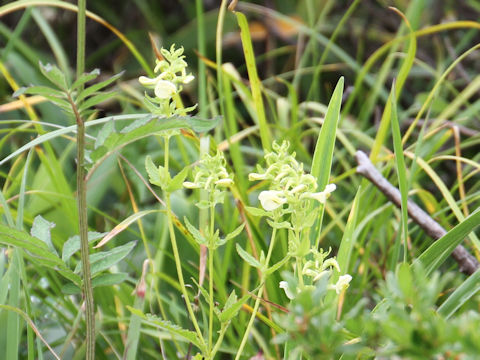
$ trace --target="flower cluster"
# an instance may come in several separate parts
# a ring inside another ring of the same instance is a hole
[[[283,214],[291,213],[292,217],[291,221],[294,228],[297,227],[297,230],[311,226],[310,221],[305,222],[309,206],[309,200],[312,199],[324,204],[329,196],[337,187],[333,184],[329,184],[322,192],[315,192],[317,185],[317,181],[313,175],[304,173],[303,164],[298,162],[295,158],[295,153],[288,154],[289,143],[285,141],[280,144],[274,142],[272,146],[273,150],[265,155],[266,169],[257,164],[257,172],[249,174],[249,180],[253,181],[258,180],[263,180],[270,181],[269,190],[262,191],[259,195],[259,199],[262,206],[266,211],[273,211],[280,209]],[[282,208],[284,204],[288,204],[286,208]]]
[[[209,201],[205,203],[199,202],[196,206],[203,207],[209,207],[213,204],[222,203],[223,201],[224,188],[230,186],[233,182],[232,175],[230,175],[226,169],[226,161],[223,155],[219,150],[216,155],[212,156],[207,153],[203,154],[201,159],[193,174],[194,178],[193,182],[187,181],[183,183],[183,187],[190,189],[203,189],[208,191],[210,195]]]
[[[174,97],[182,91],[182,85],[191,82],[195,76],[186,73],[187,64],[183,55],[184,48],[175,49],[174,43],[169,50],[163,49],[160,50],[163,57],[162,60],[156,60],[156,66],[154,70],[155,73],[161,72],[158,76],[151,78],[144,76],[139,77],[139,82],[148,89],[153,89],[156,97],[152,97],[145,93],[145,104],[151,113],[164,117],[175,115],[193,110],[196,106],[184,109],[178,111]]]

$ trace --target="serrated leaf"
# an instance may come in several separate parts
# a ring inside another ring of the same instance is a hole
[[[110,135],[111,134],[115,132],[115,126],[114,121],[109,121],[107,122],[106,122],[98,133],[96,139],[94,147],[96,149],[103,145],[105,141]]]
[[[187,228],[194,238],[198,244],[202,245],[206,245],[207,243],[207,239],[203,236],[199,230],[190,223],[186,217],[184,217],[184,221]]]
[[[120,130],[120,133],[123,134],[129,133],[129,132],[141,127],[142,126],[146,124],[154,118],[150,116],[144,118],[133,121],[132,123],[126,126]]]
[[[189,170],[189,167],[184,167],[178,174],[174,176],[174,178],[169,181],[168,185],[165,190],[165,191],[170,193],[177,190],[181,189],[183,187],[183,183],[188,174]]]
[[[21,95],[31,95],[52,96],[64,99],[66,98],[65,94],[61,91],[45,86],[30,86],[28,87],[22,87],[13,93],[12,97],[18,97]]]
[[[48,221],[41,216],[42,215],[37,215],[34,219],[30,233],[33,236],[43,241],[53,253],[58,254],[52,243],[51,238],[51,234],[50,230],[56,226],[56,224]]]
[[[64,243],[62,251],[62,260],[66,262],[67,261],[68,261],[73,254],[79,250],[80,250],[80,239],[79,235],[76,235],[71,237]],[[106,235],[108,233],[92,232],[88,232],[88,242],[90,243],[100,239]]]
[[[191,117],[186,117],[187,122],[192,130],[198,133],[205,132],[206,132],[218,126],[219,123],[222,118],[221,116],[217,116],[211,119],[207,119],[201,118],[197,116],[189,116]]]
[[[232,304],[228,304],[228,308],[226,302],[225,307],[218,317],[220,322],[224,323],[229,321],[237,315],[239,311],[246,302],[250,297],[251,296],[247,294],[237,301]]]
[[[226,237],[222,239],[218,239],[216,242],[216,247],[222,246],[223,245],[228,241],[236,237],[241,233],[245,226],[245,223],[243,223],[230,233],[225,236]]]
[[[127,256],[133,249],[138,241],[132,241],[124,245],[116,247],[110,251],[102,252],[97,253],[90,255],[91,271],[92,276],[99,272],[100,272],[109,268]],[[78,274],[82,269],[82,264],[83,263],[79,262],[76,267],[74,272]]]
[[[249,214],[253,216],[258,217],[268,216],[269,214],[269,213],[262,209],[254,207],[246,206],[245,209]]]
[[[116,91],[110,91],[112,92],[108,92],[100,93],[91,97],[80,105],[79,107],[79,111],[82,112],[86,110],[95,106],[116,96],[119,93]]]
[[[42,73],[45,77],[59,88],[65,92],[68,88],[66,78],[62,71],[56,66],[51,64],[49,64],[43,65],[40,61],[40,69]]]
[[[238,253],[240,257],[253,267],[260,269],[262,268],[262,264],[260,262],[247,252],[237,243],[236,246],[237,253]]]
[[[88,82],[93,80],[99,76],[100,75],[100,71],[97,67],[97,69],[95,69],[89,73],[85,73],[80,76],[73,84],[71,87],[71,90],[74,90],[78,88]]]
[[[281,260],[276,263],[270,267],[265,271],[265,275],[267,276],[275,272],[276,271],[284,265],[290,260],[290,256],[287,255]]]
[[[92,287],[94,288],[104,286],[110,286],[122,283],[128,278],[128,273],[105,273],[107,274],[102,274],[92,279]],[[73,283],[68,283],[61,288],[62,292],[68,295],[72,295],[81,293],[81,289]]]
[[[0,224],[0,244],[18,247],[23,249],[27,258],[39,265],[47,267],[60,273],[61,275],[77,284],[81,284],[81,278],[70,270],[61,259],[49,250],[47,245],[43,241],[36,238],[24,231],[19,230]]]
[[[165,330],[169,331],[171,334],[179,336],[190,342],[196,346],[203,351],[205,350],[197,334],[193,331],[187,330],[180,327],[174,324],[169,321],[164,320],[154,315],[149,314],[145,314],[141,311],[128,306],[129,311],[143,319],[147,324],[158,327]]]
[[[152,184],[161,187],[165,185],[161,183],[160,173],[159,169],[153,162],[150,156],[148,155],[145,159],[145,166],[147,173],[149,177],[149,182]]]
[[[118,79],[123,75],[124,71],[121,72],[103,81],[93,85],[87,88],[80,93],[79,94],[76,99],[77,103],[79,103],[83,100],[92,95],[96,92],[105,87],[109,85]]]
[[[282,228],[288,229],[292,229],[291,223],[286,221],[282,222],[275,222],[269,219],[267,219],[267,223],[268,223],[270,227],[278,229],[284,229]]]

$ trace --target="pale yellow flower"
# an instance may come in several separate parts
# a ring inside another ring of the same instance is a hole
[[[276,209],[278,208],[287,202],[287,198],[283,197],[283,191],[270,190],[268,191],[262,191],[259,195],[259,199],[263,208],[267,211],[271,211]]]

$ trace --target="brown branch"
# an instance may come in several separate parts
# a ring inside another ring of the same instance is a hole
[[[381,174],[374,166],[365,153],[361,151],[357,151],[355,157],[358,164],[357,172],[365,177],[373,184],[393,203],[399,208],[401,207],[401,195],[399,190],[391,184]],[[411,219],[416,223],[431,237],[436,240],[444,236],[447,232],[444,228],[433,219],[415,203],[408,199],[408,213]],[[452,253],[452,257],[455,259],[459,266],[460,271],[468,275],[472,274],[479,268],[479,264],[475,257],[470,254],[462,245],[458,245]]]

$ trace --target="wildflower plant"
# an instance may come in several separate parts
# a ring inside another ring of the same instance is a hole
[[[179,282],[190,319],[194,327],[194,332],[182,329],[165,320],[156,320],[158,325],[166,330],[178,335],[185,337],[197,346],[201,350],[194,358],[213,359],[219,349],[232,318],[234,317],[248,297],[237,299],[235,292],[231,293],[221,312],[215,305],[214,300],[213,267],[214,251],[221,246],[238,235],[243,229],[243,224],[224,237],[220,237],[219,229],[215,230],[215,205],[223,203],[228,187],[233,184],[233,176],[226,170],[226,161],[223,155],[219,150],[214,156],[204,152],[193,172],[193,181],[185,181],[189,171],[189,166],[185,168],[172,178],[169,169],[169,138],[179,132],[175,130],[167,130],[159,134],[164,140],[164,165],[156,166],[148,155],[145,164],[151,183],[160,187],[164,192],[166,200],[169,233]],[[208,292],[198,284],[200,291],[204,296],[209,308],[208,321],[208,335],[205,340],[184,280],[180,256],[173,224],[174,220],[171,204],[171,193],[182,188],[203,190],[207,195],[206,199],[202,199],[196,204],[199,209],[208,211],[208,227],[199,229],[194,226],[185,217],[185,223],[188,230],[198,244],[208,249],[208,264],[209,286]],[[179,95],[183,85],[193,80],[193,76],[186,73],[186,63],[183,55],[183,48],[177,49],[172,45],[170,50],[160,49],[164,59],[157,62],[154,72],[160,74],[154,78],[140,77],[139,82],[146,87],[154,90],[155,98],[145,93],[145,104],[152,114],[164,118],[182,114],[193,110],[196,106],[178,110],[175,97]],[[218,337],[214,341],[214,313],[216,314],[220,326]]]
[[[174,115],[180,115],[191,111],[195,109],[197,105],[184,109],[178,109],[176,98],[183,89],[183,85],[191,82],[195,76],[186,73],[187,62],[186,64],[183,47],[176,49],[174,43],[169,50],[162,48],[160,51],[164,59],[157,59],[154,73],[160,73],[156,77],[152,78],[141,76],[138,81],[148,89],[153,89],[155,97],[152,97],[145,91],[144,104],[151,113],[161,117],[170,117]]]
[[[259,261],[255,261],[237,244],[237,250],[243,259],[261,270],[260,286],[251,318],[244,335],[236,359],[240,358],[259,306],[267,276],[281,267],[291,258],[295,258],[295,270],[296,276],[290,278],[291,282],[283,281],[278,285],[285,291],[288,298],[292,300],[305,290],[315,288],[311,284],[321,279],[327,282],[333,270],[340,273],[340,267],[334,258],[327,258],[329,253],[311,246],[308,231],[314,223],[318,215],[317,211],[311,211],[311,201],[318,202],[324,204],[329,196],[337,187],[333,184],[328,184],[323,191],[317,192],[317,179],[304,171],[303,164],[298,162],[295,157],[295,153],[288,153],[289,144],[286,140],[279,144],[275,142],[271,145],[273,150],[264,154],[265,168],[257,164],[257,172],[249,174],[249,181],[268,181],[268,190],[261,191],[258,197],[262,208],[247,207],[247,211],[256,216],[265,216],[269,225],[273,229],[268,250],[267,256],[261,255]],[[288,252],[282,260],[269,268],[269,262],[277,233],[278,229],[286,229],[288,233]],[[342,276],[336,284],[329,285],[328,289],[336,290],[337,295],[345,291],[352,277],[347,274]],[[306,285],[304,277],[309,281]]]

